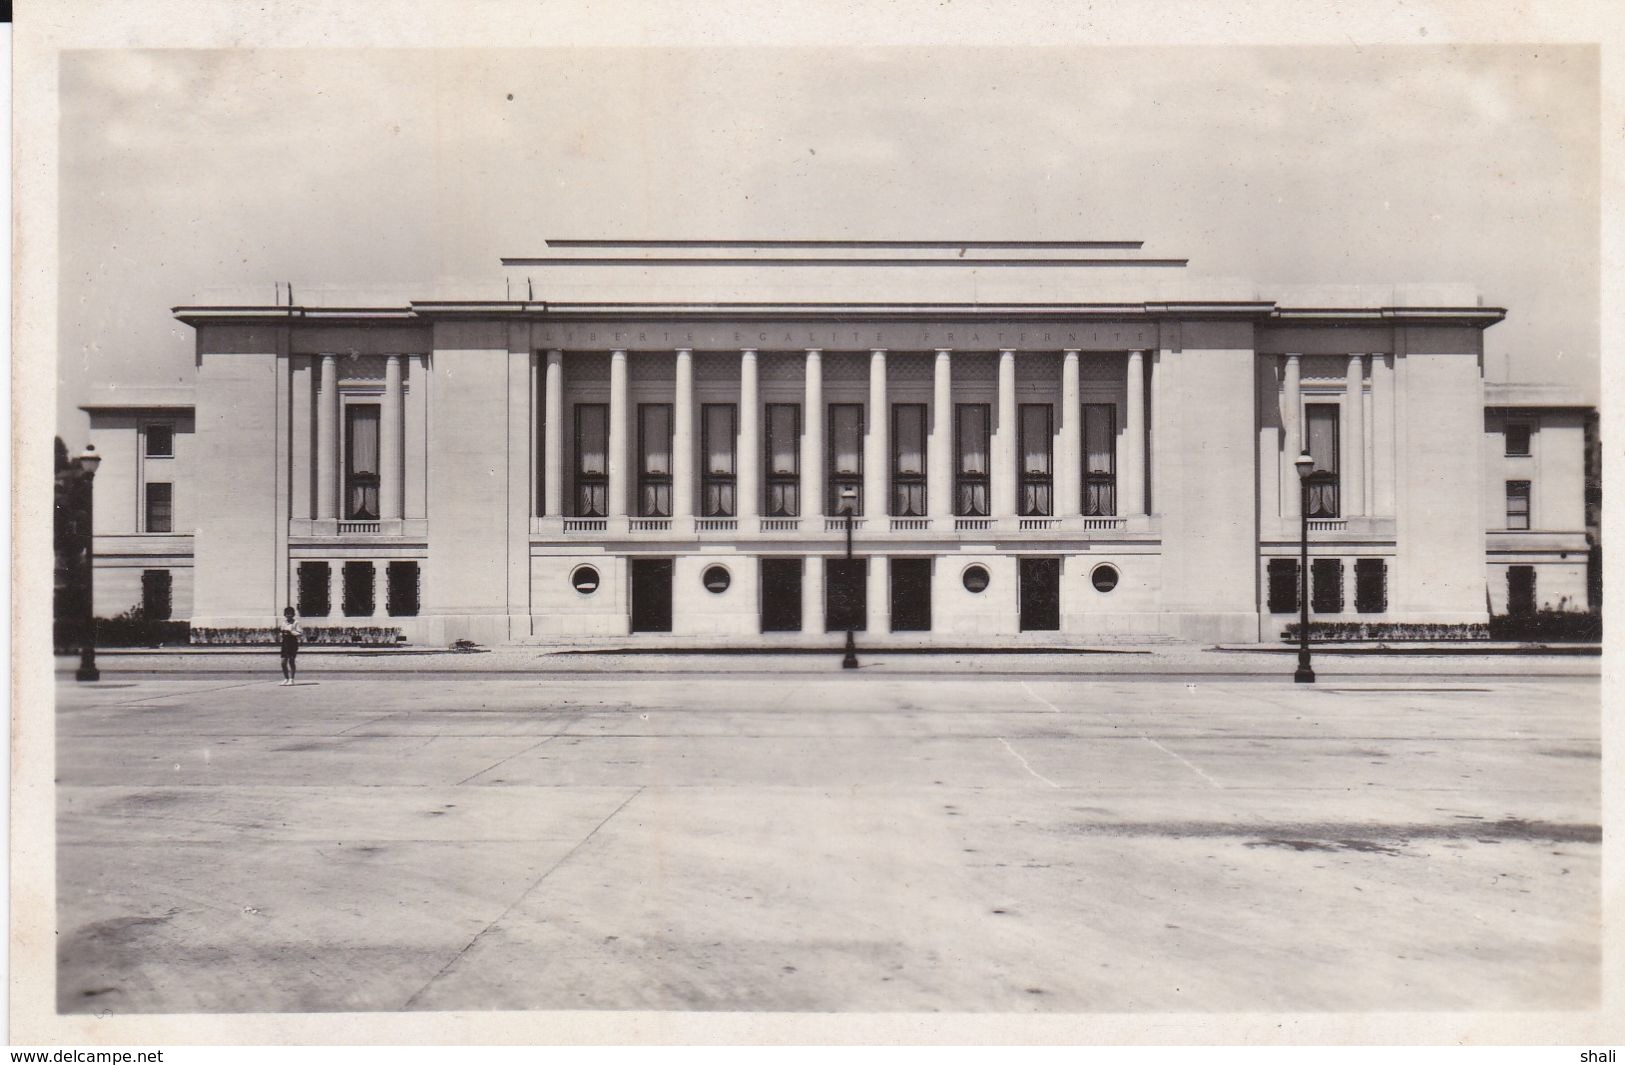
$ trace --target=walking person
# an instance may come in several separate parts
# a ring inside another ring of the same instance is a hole
[[[290,686],[295,684],[297,668],[297,656],[302,635],[302,630],[291,606],[284,610],[279,628],[280,644],[280,659],[283,678],[282,685]]]

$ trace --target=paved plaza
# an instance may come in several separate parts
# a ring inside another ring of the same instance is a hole
[[[58,1008],[68,1013],[586,1009],[837,1011],[1223,1011],[1510,1010],[1594,1007],[1599,991],[1599,692],[1595,658],[1321,659],[1321,684],[1293,686],[1289,656],[1156,649],[1144,655],[878,657],[845,674],[833,658],[738,656],[307,656],[300,686],[279,687],[269,657],[105,656],[101,684],[58,683]]]

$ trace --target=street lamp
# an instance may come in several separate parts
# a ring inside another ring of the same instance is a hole
[[[853,509],[857,494],[856,488],[849,484],[840,489],[841,511],[845,519],[845,531],[847,571],[849,578],[852,570],[851,563],[853,559]],[[842,669],[856,669],[859,665],[855,651],[855,643],[850,606],[848,604],[844,654],[842,662]]]
[[[81,638],[81,661],[75,675],[77,681],[99,681],[99,673],[95,659],[95,620],[93,599],[94,579],[94,502],[93,481],[101,460],[92,445],[87,445],[85,452],[75,460],[84,485],[84,518],[85,544],[83,568],[84,614]]]
[[[1301,506],[1300,567],[1300,642],[1297,668],[1293,679],[1298,683],[1314,683],[1316,678],[1312,668],[1309,644],[1309,601],[1308,526],[1310,507],[1310,483],[1313,472],[1314,460],[1306,450],[1293,461],[1300,479]]]

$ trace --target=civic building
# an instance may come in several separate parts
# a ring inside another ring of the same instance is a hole
[[[1139,241],[919,242],[548,241],[537,256],[505,259],[488,283],[391,294],[269,286],[264,293],[207,295],[173,310],[196,334],[195,380],[187,387],[112,389],[85,404],[103,464],[96,483],[97,613],[140,607],[206,628],[265,627],[290,604],[312,625],[389,626],[413,643],[822,644],[851,627],[868,643],[967,646],[1174,637],[1211,641],[1276,640],[1298,612],[1298,549],[1307,505],[1312,617],[1325,621],[1483,623],[1491,610],[1586,607],[1585,404],[1550,387],[1485,385],[1483,333],[1505,316],[1467,285],[1277,286],[1192,273],[1186,259],[1149,257]],[[1305,493],[1293,461],[1306,450],[1321,478]]]

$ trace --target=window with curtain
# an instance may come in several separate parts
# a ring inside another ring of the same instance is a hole
[[[1115,404],[1085,404],[1083,410],[1084,463],[1082,513],[1087,516],[1112,516],[1116,514],[1115,484],[1116,412]]]
[[[800,404],[768,404],[767,415],[765,488],[767,493],[765,517],[794,517],[799,515]]]
[[[607,517],[607,483],[608,407],[604,404],[575,404],[575,517]]]
[[[672,513],[672,409],[670,404],[638,404],[639,459],[639,515],[645,517],[670,517]]]
[[[990,514],[989,495],[990,407],[986,404],[958,404],[955,409],[956,468],[955,513],[960,516],[985,517]]]
[[[734,404],[704,404],[701,411],[703,468],[702,473],[702,517],[730,517],[736,515],[736,462],[737,412]]]
[[[1044,516],[1053,514],[1053,473],[1052,468],[1053,416],[1050,404],[1021,404],[1018,411],[1019,488],[1018,513],[1025,516]]]
[[[1511,530],[1527,530],[1531,528],[1530,514],[1531,482],[1526,480],[1506,481],[1506,529]]]
[[[849,504],[854,517],[863,515],[863,454],[864,410],[862,404],[830,404],[828,408],[827,513],[838,516]],[[848,488],[854,493],[849,502],[841,494]]]
[[[926,515],[926,482],[925,459],[926,408],[925,404],[894,404],[892,408],[892,449],[893,515],[918,517]]]
[[[168,533],[173,531],[173,484],[164,482],[148,482],[145,487],[145,522],[144,531],[148,533]]]
[[[350,520],[379,520],[379,482],[380,407],[376,404],[352,404],[346,407],[345,519]]]
[[[1313,473],[1330,474],[1332,478],[1320,477],[1324,483],[1310,484],[1308,516],[1314,518],[1334,518],[1340,516],[1339,483],[1335,476],[1339,473],[1339,407],[1335,404],[1306,404],[1307,448],[1313,462]]]

